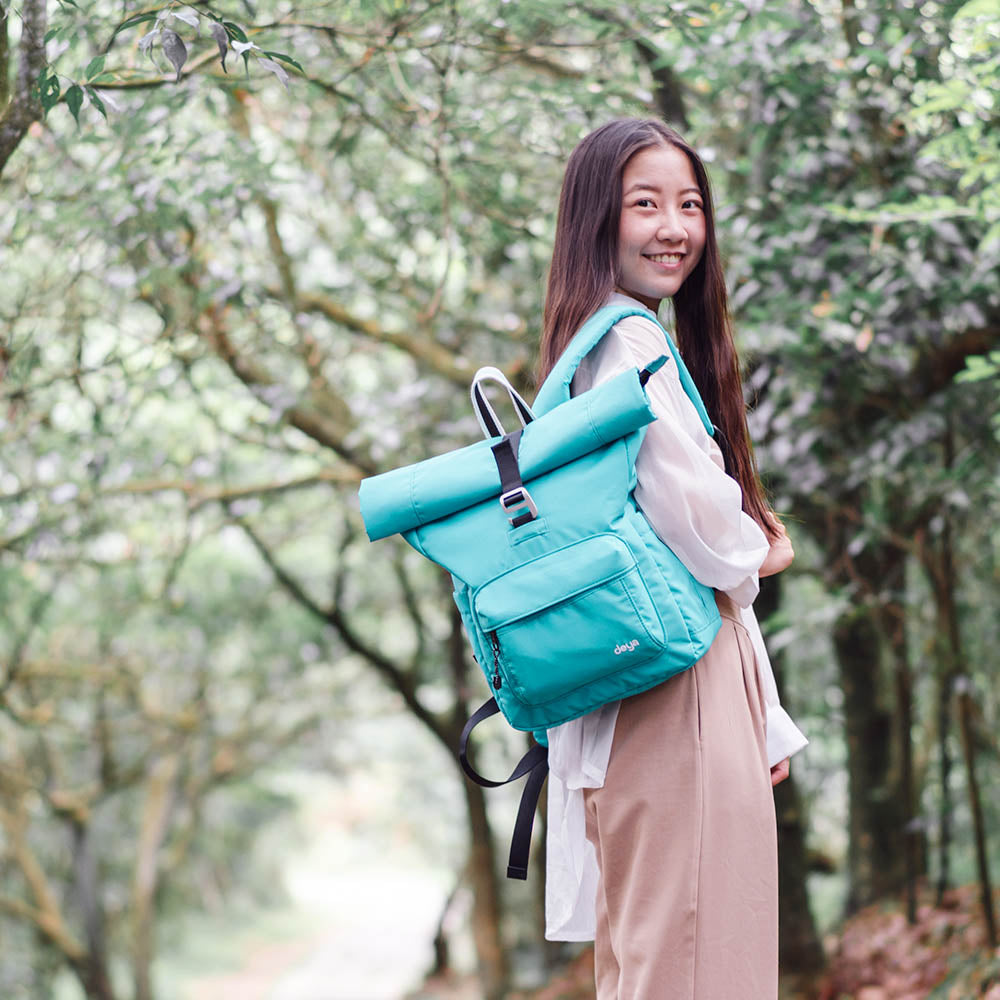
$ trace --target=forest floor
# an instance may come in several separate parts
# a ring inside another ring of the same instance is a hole
[[[919,904],[916,924],[908,925],[904,911],[897,905],[878,905],[859,912],[825,941],[829,962],[823,975],[806,983],[783,982],[781,1000],[1000,1000],[1000,948],[991,950],[987,947],[977,887],[969,886],[948,892],[940,907],[928,901]],[[538,990],[512,995],[511,1000],[593,1000],[593,952],[588,948],[546,985]],[[480,995],[469,981],[428,980],[421,989],[409,995],[408,1000],[476,1000]]]
[[[863,910],[850,919],[827,948],[830,960],[827,972],[817,989],[790,995],[803,1000],[934,1000],[1000,1000],[1000,948],[988,949],[978,887],[970,885],[947,892],[939,907],[930,900],[919,902],[916,922],[910,925],[901,906],[878,905]]]

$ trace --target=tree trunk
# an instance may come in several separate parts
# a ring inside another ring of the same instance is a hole
[[[813,977],[825,967],[825,956],[810,907],[807,880],[810,873],[809,856],[805,846],[805,822],[801,800],[793,775],[791,775],[775,789],[775,804],[777,820],[779,867],[779,963],[783,975]]]
[[[90,1000],[116,1000],[111,984],[106,965],[99,957],[88,953],[86,958],[73,964],[73,968],[79,980],[85,996]]]
[[[30,125],[41,117],[42,108],[34,88],[46,64],[45,43],[44,39],[47,27],[47,0],[24,0],[19,6],[21,17],[21,37],[19,48],[17,75],[13,89],[9,90],[7,62],[3,68],[3,91],[10,99],[0,104],[0,175],[11,156],[26,134]],[[8,14],[5,9],[0,24],[4,34],[3,49],[7,49]]]
[[[501,934],[502,902],[497,874],[496,852],[486,807],[484,788],[469,780],[459,767],[459,772],[467,803],[469,840],[468,880],[473,892],[473,933],[484,1000],[498,1000],[506,994],[509,978],[509,968]],[[452,601],[451,626],[448,645],[449,664],[456,700],[452,723],[452,744],[456,766],[459,740],[468,713],[469,691],[469,666],[461,617],[457,608]]]
[[[904,853],[900,848],[900,839],[905,823],[905,813],[894,772],[892,746],[893,712],[885,706],[880,681],[882,661],[882,638],[875,611],[855,606],[842,616],[833,629],[833,640],[845,698],[849,807],[848,891],[847,912],[852,913],[874,901],[897,893],[905,883]],[[871,580],[881,579],[888,568],[881,561],[869,560],[865,575]]]
[[[967,774],[967,784],[970,807],[973,823],[976,856],[984,921],[989,948],[996,948],[998,943],[995,915],[993,905],[992,886],[987,852],[985,827],[975,760],[974,743],[971,730],[972,711],[970,683],[961,686],[958,696],[961,739]]]
[[[159,854],[168,830],[174,795],[174,787],[180,761],[175,753],[155,761],[150,769],[146,784],[146,795],[138,838],[132,897],[134,933],[132,951],[132,961],[136,1000],[153,1000],[151,969],[154,953],[155,897],[159,879]]]
[[[903,861],[907,920],[910,925],[915,925],[917,917],[917,878],[921,867],[920,860],[922,853],[920,839],[920,827],[916,813],[914,795],[912,737],[912,680],[906,653],[904,637],[897,649],[894,643],[896,697],[897,705],[897,742],[900,765],[900,799],[903,810]]]
[[[925,873],[925,852],[921,825],[917,812],[913,766],[913,743],[912,738],[913,710],[912,674],[907,646],[906,627],[904,562],[899,560],[891,578],[883,583],[891,588],[892,598],[882,609],[882,622],[891,655],[895,700],[895,740],[898,780],[899,803],[902,810],[903,872],[907,921],[914,926],[917,918],[917,878]]]
[[[426,977],[445,976],[451,972],[451,952],[446,927],[449,914],[461,885],[460,879],[449,893],[441,911],[433,940],[433,963]]]
[[[936,888],[936,902],[939,907],[943,904],[945,894],[950,885],[950,863],[952,836],[951,829],[952,797],[950,788],[952,764],[949,736],[951,728],[951,695],[954,679],[946,665],[940,663],[937,674],[939,775],[938,842],[938,868]]]
[[[100,896],[100,887],[96,856],[93,849],[92,828],[75,820],[72,825],[74,880],[74,891],[82,916],[86,938],[86,954],[74,964],[74,969],[88,998],[95,1000],[115,1000],[108,970],[104,914]]]
[[[478,960],[483,1000],[500,1000],[506,994],[509,976],[507,957],[502,944],[501,927],[501,904],[492,836],[487,816],[484,789],[463,777],[463,784],[467,802],[470,834],[468,874],[474,897],[472,923],[473,934]]]
[[[946,687],[940,694],[943,700],[953,692],[957,695],[959,729],[966,772],[969,803],[972,820],[984,923],[989,944],[995,948],[998,942],[980,790],[976,769],[975,750],[971,721],[972,713],[972,680],[967,674],[955,596],[956,579],[950,517],[945,511],[937,553],[931,543],[924,547],[923,560],[934,592],[937,615],[936,633],[938,658],[944,665],[938,670]],[[953,459],[953,444],[950,428],[945,438],[945,466],[950,469]],[[940,738],[943,747],[948,735],[944,732]],[[939,886],[939,894],[943,892],[943,874]]]
[[[775,788],[775,805],[777,821],[779,876],[779,961],[783,973],[795,976],[813,976],[825,966],[825,958],[809,903],[807,879],[809,872],[809,858],[806,846],[806,824],[801,801],[792,775]],[[761,579],[761,591],[754,609],[764,622],[779,608],[781,581],[779,575]],[[776,680],[781,690],[783,654],[775,654],[770,657]]]

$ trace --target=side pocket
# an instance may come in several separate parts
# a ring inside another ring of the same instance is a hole
[[[484,657],[484,638],[477,627],[471,608],[471,601],[469,588],[465,583],[453,577],[455,588],[453,592],[453,598],[461,616],[467,637],[473,650],[473,655],[488,678],[484,664],[488,662]]]

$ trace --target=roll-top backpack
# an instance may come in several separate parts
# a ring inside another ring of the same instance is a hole
[[[537,798],[547,773],[546,729],[587,714],[605,704],[646,690],[693,665],[709,648],[721,624],[712,589],[698,582],[654,532],[634,502],[636,456],[647,426],[655,418],[643,386],[668,359],[664,354],[572,398],[569,387],[579,362],[617,322],[629,315],[655,316],[639,307],[608,306],[595,313],[578,331],[529,407],[496,368],[479,369],[471,386],[472,403],[487,440],[364,480],[360,490],[361,512],[371,541],[399,533],[418,551],[452,573],[455,599],[474,653],[494,695],[468,720],[458,752],[466,775],[490,788],[528,775],[515,828],[507,877],[525,878],[532,822]],[[515,729],[534,733],[535,742],[505,781],[492,781],[479,775],[468,760],[467,745],[472,728],[499,711]],[[506,434],[482,387],[487,381],[499,382],[509,394],[522,427]],[[674,357],[683,386],[710,434],[714,430],[691,378],[666,332],[663,344]]]

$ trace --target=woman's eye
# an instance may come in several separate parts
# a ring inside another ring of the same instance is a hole
[[[690,200],[686,200],[682,205],[682,209],[694,209],[699,210],[703,207],[699,201]]]
[[[653,204],[652,200],[647,198],[642,198],[635,201],[635,206],[642,208],[651,207]]]

